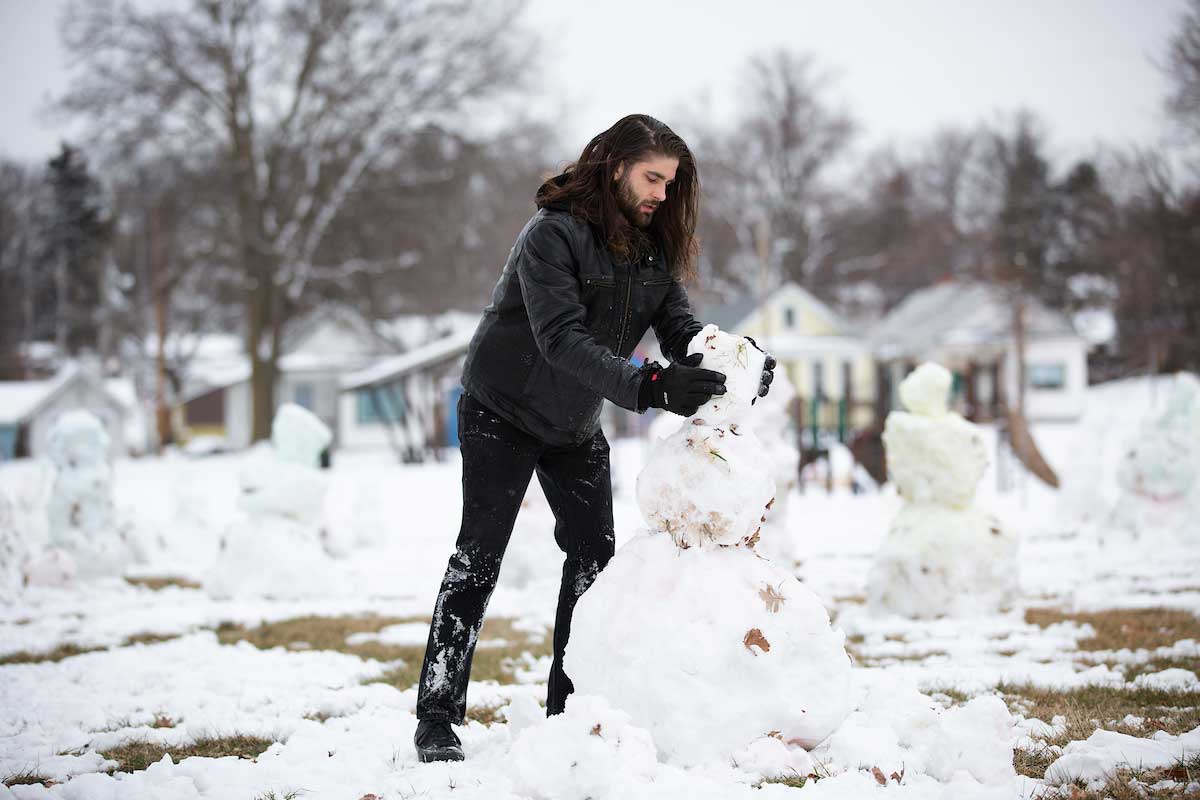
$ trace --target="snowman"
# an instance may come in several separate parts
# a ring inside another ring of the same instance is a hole
[[[899,386],[900,400],[909,411],[895,411],[887,416],[883,437],[889,474],[904,502],[877,553],[868,576],[868,608],[875,615],[895,614],[912,618],[931,618],[995,613],[1013,601],[1018,591],[1017,539],[995,517],[974,505],[975,491],[989,464],[981,429],[946,408],[952,377],[944,367],[928,361],[908,376]]]
[[[222,537],[218,558],[202,582],[211,595],[221,598],[247,594],[283,598],[293,598],[336,591],[341,580],[322,542],[323,503],[329,482],[318,467],[320,454],[332,440],[332,431],[317,417],[299,405],[287,403],[280,407],[273,421],[271,442],[259,445],[247,455],[239,473],[240,494],[238,504],[241,513]]]
[[[637,482],[637,500],[647,526],[618,551],[576,608],[564,665],[578,693],[601,695],[651,734],[662,758],[683,765],[735,759],[761,748],[788,748],[800,771],[810,764],[805,751],[829,736],[849,711],[850,664],[841,631],[834,630],[819,599],[797,579],[754,551],[776,492],[767,451],[750,424],[765,355],[744,338],[725,333],[710,324],[691,341],[688,354],[704,353],[703,367],[725,373],[727,394],[714,397],[678,430],[655,445]]]
[[[1141,424],[1139,432],[1127,445],[1116,475],[1120,491],[1106,538],[1152,540],[1164,544],[1172,543],[1193,544],[1200,541],[1200,525],[1196,522],[1200,509],[1200,380],[1190,373],[1179,373],[1172,380],[1168,402],[1161,414],[1147,417]]]

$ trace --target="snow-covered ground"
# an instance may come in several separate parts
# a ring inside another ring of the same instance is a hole
[[[0,659],[70,646],[92,651],[53,660],[0,664],[0,779],[31,772],[52,783],[0,786],[0,798],[156,798],[441,798],[864,798],[878,790],[896,798],[1010,798],[1044,796],[1049,786],[1013,772],[1012,751],[1062,733],[1064,720],[1024,718],[995,697],[996,687],[1159,687],[1200,697],[1195,672],[1177,667],[1145,671],[1145,664],[1198,663],[1200,643],[1187,638],[1154,648],[1079,649],[1096,630],[1073,617],[1116,609],[1165,608],[1200,614],[1200,519],[1193,517],[1182,532],[1143,531],[1141,538],[1105,535],[1120,492],[1116,465],[1145,413],[1167,402],[1167,382],[1141,380],[1091,390],[1088,416],[1078,424],[1038,427],[1034,435],[1065,484],[1061,491],[1046,489],[995,452],[994,433],[986,431],[993,458],[976,500],[1020,536],[1020,597],[1012,609],[986,617],[921,621],[871,616],[864,603],[869,565],[901,503],[892,490],[863,495],[793,494],[785,526],[801,559],[788,567],[825,605],[857,662],[852,674],[852,713],[834,735],[807,755],[766,734],[734,759],[685,768],[658,758],[650,735],[600,698],[574,697],[564,716],[544,721],[539,708],[548,660],[531,656],[512,668],[514,683],[471,682],[470,704],[500,707],[500,723],[471,722],[460,730],[469,759],[455,764],[418,764],[413,749],[415,691],[372,681],[398,665],[301,645],[260,649],[247,642],[222,643],[217,629],[313,616],[428,617],[457,532],[461,499],[457,461],[403,467],[387,452],[338,452],[329,480],[321,538],[332,552],[319,579],[271,596],[214,597],[202,588],[149,588],[116,578],[28,588],[0,602]],[[237,503],[241,454],[192,459],[179,455],[119,462],[113,472],[117,524],[148,559],[125,574],[209,580],[224,534],[248,523]],[[561,563],[552,556],[552,522],[534,497],[518,528],[488,614],[538,638],[552,623]],[[1200,754],[1200,728],[1180,735],[1101,733],[1054,751],[1048,781],[1099,780],[1122,760],[1163,768]],[[133,739],[179,745],[203,736],[263,736],[274,743],[255,759],[190,757],[174,764],[169,756],[142,771],[115,774],[101,753]],[[51,468],[29,462],[0,465],[0,485],[23,545],[35,552],[49,540],[44,516]],[[613,443],[617,547],[644,527],[633,491],[648,444],[628,439]],[[421,625],[409,622],[354,641],[421,645]],[[1056,608],[1065,619],[1048,625],[1025,621],[1028,608]],[[809,772],[819,776],[798,789],[776,780]]]

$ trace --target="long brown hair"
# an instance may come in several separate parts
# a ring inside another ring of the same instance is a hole
[[[625,224],[618,200],[615,172],[623,164],[627,170],[650,154],[658,154],[679,159],[675,179],[653,216],[648,230],[652,240],[663,252],[673,274],[684,280],[694,280],[699,249],[695,234],[699,205],[700,182],[694,159],[686,143],[664,123],[648,115],[634,114],[623,118],[589,142],[577,161],[566,167],[562,173],[544,182],[535,194],[538,207],[566,208],[575,216],[593,225],[609,250],[623,260],[629,261],[637,256],[643,233],[633,225]]]

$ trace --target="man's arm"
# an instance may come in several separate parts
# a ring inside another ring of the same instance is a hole
[[[688,344],[705,325],[694,318],[686,292],[678,281],[674,281],[654,317],[651,323],[663,353],[673,361],[682,361],[687,355]]]
[[[543,220],[534,225],[527,233],[517,260],[517,272],[533,334],[540,352],[553,367],[572,375],[583,384],[625,409],[636,410],[642,372],[593,338],[586,326],[586,310],[579,297],[579,285],[567,231],[554,220]]]

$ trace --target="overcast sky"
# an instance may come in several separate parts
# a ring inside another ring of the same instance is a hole
[[[650,113],[672,123],[683,108],[700,109],[719,124],[736,110],[738,78],[748,57],[783,46],[812,53],[834,78],[829,97],[861,123],[863,146],[889,139],[904,142],[947,124],[970,125],[1025,106],[1039,113],[1059,153],[1084,153],[1098,142],[1151,144],[1162,135],[1165,80],[1154,64],[1183,9],[1184,0],[794,0],[700,0],[685,2],[530,0],[526,20],[552,43],[540,80],[546,87],[540,116],[559,119],[573,158],[589,137],[628,112]],[[66,86],[66,66],[58,44],[56,20],[66,0],[0,0],[0,155],[41,159],[50,156],[67,130],[38,118],[39,104]]]

